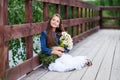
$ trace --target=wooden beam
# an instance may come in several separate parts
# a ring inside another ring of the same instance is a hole
[[[60,15],[60,5],[58,4],[56,4],[56,13],[59,13]]]
[[[120,17],[102,17],[102,19],[103,19],[106,20],[104,19],[109,20],[120,20]]]
[[[102,7],[101,5],[100,9],[105,10],[113,11],[111,10],[115,11],[115,10],[119,11],[120,10],[120,6],[108,6],[104,7],[106,6]]]
[[[99,7],[97,7],[82,1],[72,0],[35,0],[37,1],[50,3],[57,4],[65,5],[70,6],[78,7],[91,8],[97,10],[99,10]]]
[[[80,34],[74,37],[73,38],[73,42],[74,44],[88,36],[95,32],[99,30],[99,26],[98,26],[94,27],[94,28]]]
[[[32,23],[32,0],[25,0],[25,15],[26,23]],[[32,57],[33,57],[33,36],[31,35],[27,37],[26,38],[26,59],[28,59]],[[28,32],[31,32],[30,28]],[[32,25],[28,25],[31,27],[32,27]]]
[[[23,75],[33,70],[33,69],[34,68],[38,66],[39,66],[40,62],[40,59],[38,55],[36,56],[31,58],[23,62],[23,63],[16,66],[12,68],[7,70],[7,74],[6,75],[7,79],[5,80],[16,80]],[[34,67],[32,68],[30,67]]]
[[[43,12],[43,17],[44,21],[47,21],[49,18],[49,8],[48,3],[43,3],[43,9],[44,7]],[[43,25],[43,27],[44,27],[44,26]]]
[[[72,7],[72,18],[75,18],[75,7]],[[71,26],[71,36],[74,37],[74,26]]]
[[[8,24],[8,14],[7,16],[8,12],[7,9],[8,5],[8,1],[6,0],[0,0],[0,79],[5,80],[5,72],[8,67],[9,67],[8,60],[8,42],[5,43],[4,38],[5,38],[4,34],[5,36],[4,25],[6,25]]]
[[[5,34],[5,41],[9,41],[9,40],[18,38],[25,37],[32,35],[41,33],[42,31],[46,29],[47,25],[48,22],[40,22],[38,23],[29,23],[25,24],[13,25],[11,26],[7,25],[4,27],[5,31],[4,30]],[[80,18],[72,19],[62,20],[64,28],[65,27],[76,25],[87,22],[98,21],[99,19],[99,17],[96,17],[92,18]]]

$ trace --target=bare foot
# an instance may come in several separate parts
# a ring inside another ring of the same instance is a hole
[[[85,62],[86,66],[92,66],[92,64],[91,60],[87,59],[87,60],[86,64]]]

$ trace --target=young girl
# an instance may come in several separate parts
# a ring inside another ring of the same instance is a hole
[[[40,36],[41,44],[41,50],[43,54],[50,55],[54,54],[55,55],[59,56],[60,57],[56,59],[55,62],[53,62],[48,65],[48,69],[51,71],[57,71],[61,72],[68,71],[76,69],[80,69],[84,67],[85,66],[91,66],[92,64],[90,60],[86,58],[88,57],[84,56],[80,56],[72,57],[72,56],[68,54],[64,54],[64,53],[68,53],[69,51],[69,49],[62,47],[59,46],[60,42],[60,40],[59,40],[61,36],[61,34],[64,30],[63,25],[62,27],[62,23],[61,16],[58,14],[54,14],[51,18],[49,22],[48,21],[48,26],[46,30],[41,33],[41,38]]]

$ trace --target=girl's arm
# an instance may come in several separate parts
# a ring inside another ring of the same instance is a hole
[[[41,51],[46,54],[47,54],[51,55],[49,54],[53,51],[51,50],[53,49],[47,48],[46,43],[46,32],[44,30],[41,34],[40,38],[41,44]]]
[[[41,40],[41,51],[46,54],[50,54],[48,55],[53,54],[55,54],[59,56],[62,56],[62,51],[64,51],[64,48],[60,47],[54,47],[51,49],[52,48],[47,48],[46,43],[46,32],[45,31],[41,33],[40,42]]]

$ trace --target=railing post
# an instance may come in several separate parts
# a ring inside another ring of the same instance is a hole
[[[60,5],[58,4],[56,4],[56,12],[60,14]]]
[[[5,35],[4,37],[5,32],[4,34],[5,30],[4,32],[4,26],[8,24],[8,9],[7,11],[8,7],[8,0],[0,0],[0,78],[1,80],[5,80],[5,75],[6,77],[5,73],[8,68],[9,68],[8,57],[8,42],[6,42],[4,41]]]
[[[68,6],[67,5],[63,6],[65,7],[65,19],[68,19]],[[68,27],[65,27],[65,31],[68,31]],[[68,1],[69,3],[69,0]],[[69,24],[68,25],[69,27]]]
[[[74,13],[75,7],[72,7],[72,18],[75,18],[75,11]],[[71,33],[72,33],[71,35],[73,38],[75,34],[74,33],[74,26],[70,27],[72,28]]]
[[[25,0],[25,15],[26,23],[32,23],[32,0]],[[28,36],[30,37],[26,37],[26,58],[28,59],[32,57],[33,57],[33,40],[32,36]],[[31,25],[31,27],[32,27],[32,26]]]
[[[43,8],[43,17],[44,21],[47,21],[49,18],[49,10],[48,12],[49,7],[48,4],[50,3],[44,3],[43,6],[44,10]]]
[[[103,25],[102,24],[102,9],[103,8],[99,7],[99,16],[100,18],[99,23],[101,29]]]

